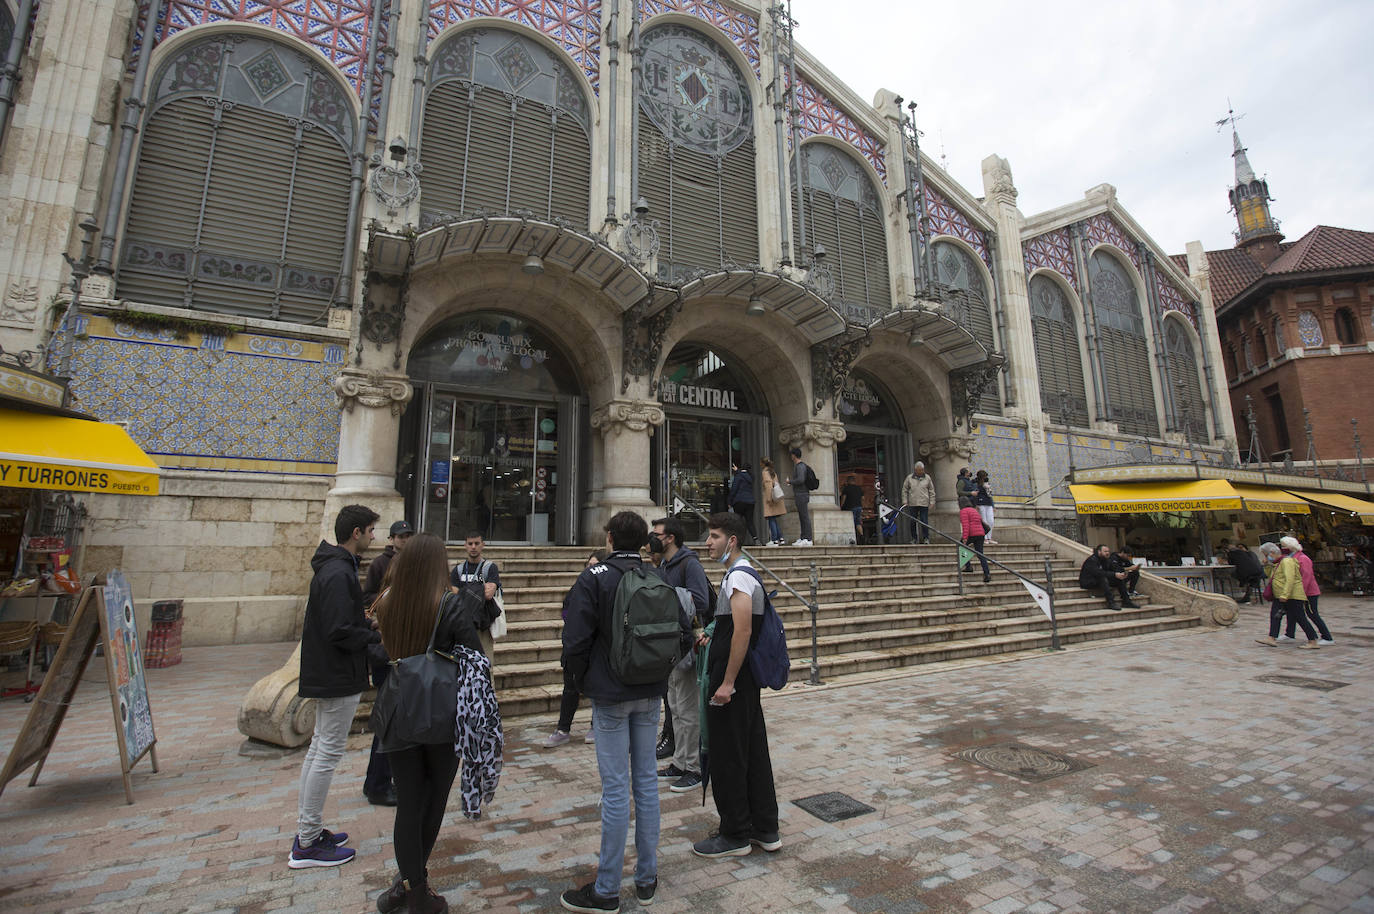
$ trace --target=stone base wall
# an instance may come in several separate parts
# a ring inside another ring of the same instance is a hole
[[[309,560],[318,546],[328,480],[275,475],[254,475],[167,470],[158,497],[92,496],[86,501],[89,513],[79,566],[84,576],[119,568],[131,583],[140,632],[148,630],[153,602],[166,599],[184,599],[183,643],[188,646],[287,641],[298,636],[311,574]]]

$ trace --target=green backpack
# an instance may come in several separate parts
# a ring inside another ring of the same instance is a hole
[[[681,614],[681,605],[675,588],[653,573],[640,566],[632,566],[625,570],[615,593],[609,651],[611,673],[623,684],[634,686],[666,681],[673,668],[683,657]]]

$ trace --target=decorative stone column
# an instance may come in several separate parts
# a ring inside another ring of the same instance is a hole
[[[848,544],[853,538],[852,516],[839,510],[836,499],[836,466],[835,445],[845,440],[847,434],[842,422],[829,419],[813,419],[805,422],[780,427],[778,439],[786,448],[800,447],[803,453],[803,461],[813,469],[820,483],[819,488],[809,494],[814,543],[838,545]],[[790,460],[778,468],[780,476],[785,479],[791,475],[792,467]],[[789,487],[784,485],[785,493],[790,494]]]
[[[334,486],[327,495],[321,537],[332,540],[334,518],[342,506],[355,503],[365,504],[378,512],[386,524],[402,519],[404,508],[403,496],[395,490],[396,461],[400,418],[414,393],[408,377],[372,369],[344,368],[333,384],[338,407],[342,410],[337,467]]]
[[[937,492],[937,501],[931,517],[932,526],[950,535],[957,535],[959,528],[956,483],[959,469],[970,464],[977,449],[975,436],[970,435],[953,435],[948,437],[922,441],[919,450],[920,457],[925,463],[928,472],[933,476]]]
[[[661,407],[652,400],[633,398],[616,398],[593,409],[590,415],[590,426],[601,434],[601,497],[584,512],[584,528],[589,536],[595,534],[612,515],[622,510],[630,510],[643,514],[649,521],[655,509],[650,493],[651,439],[655,429],[664,423],[666,417]]]

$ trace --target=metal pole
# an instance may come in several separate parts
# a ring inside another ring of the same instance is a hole
[[[799,233],[795,255],[795,263],[799,265],[803,264],[803,257],[808,248],[808,241],[804,194],[802,184],[798,105],[797,100],[799,89],[796,76],[795,53],[795,23],[791,15],[791,0],[788,0],[785,12],[789,45],[788,50],[788,80],[790,127],[792,146],[792,164],[793,188],[796,194],[797,220]],[[809,257],[805,262],[810,265]]]
[[[357,250],[359,245],[358,231],[363,203],[368,126],[371,113],[373,75],[376,65],[378,39],[384,0],[375,0],[371,5],[371,20],[363,86],[361,113],[350,157],[349,207],[346,219],[345,238],[339,284],[330,306],[352,308],[351,298]]]
[[[1358,424],[1357,419],[1351,417],[1350,421],[1352,428],[1354,447],[1357,463],[1360,473],[1361,482],[1365,484],[1368,491],[1368,482],[1364,462],[1362,457],[1361,442],[1358,430]]]
[[[964,563],[958,560],[961,554],[956,546],[956,562],[957,566],[956,570],[958,594],[962,596],[965,592],[963,574]]]
[[[4,60],[0,64],[0,148],[3,148],[10,112],[18,86],[21,60],[28,42],[35,0],[21,0],[14,22],[14,27]]]
[[[811,633],[812,637],[811,652],[810,685],[822,685],[818,657],[818,589],[820,577],[820,571],[818,565],[812,561],[810,565],[810,600],[809,605],[811,616]]]
[[[72,297],[64,313],[60,328],[62,339],[59,353],[58,376],[69,380],[72,356],[74,329],[74,319],[78,309],[81,290],[85,279],[91,274],[92,266],[91,249],[95,234],[99,231],[99,226],[89,217],[79,225],[83,233],[81,258],[74,259],[64,252],[63,257],[67,260],[72,272],[71,285]],[[70,385],[67,386],[64,402],[70,397]]]
[[[620,62],[619,57],[620,41],[619,26],[620,4],[617,0],[611,6],[607,35],[609,78],[607,94],[608,143],[607,150],[607,208],[606,223],[617,223],[615,185],[617,174],[616,170],[617,116],[617,88]]]
[[[1057,651],[1062,649],[1059,639],[1057,628],[1057,618],[1055,602],[1055,590],[1053,582],[1052,564],[1050,557],[1045,557],[1044,562],[1046,581],[1046,589],[1049,599],[1049,611],[1051,626],[1051,650]]]

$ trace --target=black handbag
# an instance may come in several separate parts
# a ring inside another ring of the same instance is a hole
[[[454,744],[456,729],[456,704],[459,674],[458,663],[451,655],[434,649],[434,640],[440,623],[446,612],[471,612],[474,607],[481,610],[481,598],[467,589],[457,595],[447,594],[441,602],[426,652],[390,662],[390,671],[374,702],[369,725],[386,751],[418,744]]]

